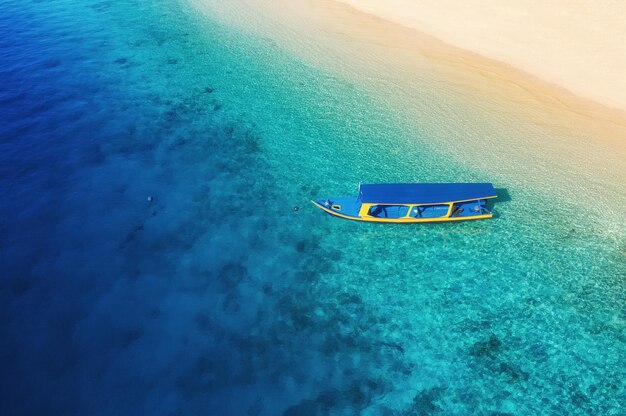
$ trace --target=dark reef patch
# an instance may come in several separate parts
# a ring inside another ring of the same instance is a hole
[[[509,377],[511,381],[527,381],[529,377],[528,373],[525,372],[516,366],[508,363],[503,362],[499,364],[498,368],[501,374],[503,374]]]
[[[417,392],[413,399],[410,408],[403,414],[407,416],[423,416],[432,415],[440,412],[441,409],[437,402],[445,391],[448,390],[444,387],[435,387]]]
[[[129,329],[124,329],[119,332],[118,336],[119,344],[122,348],[126,348],[137,341],[142,336],[143,330],[139,328],[127,328]]]
[[[488,338],[490,339],[478,341],[474,343],[470,350],[470,354],[477,357],[484,357],[493,358],[497,356],[501,351],[502,343],[498,337],[494,333]]]
[[[339,411],[342,409],[349,409],[350,412],[354,412],[364,408],[370,401],[372,396],[380,392],[378,382],[371,380],[366,380],[362,382],[355,382],[345,389],[330,389],[323,391],[314,398],[310,399],[304,400],[296,405],[290,407],[283,412],[283,416],[308,415],[322,415],[331,413],[331,411]]]
[[[247,278],[247,271],[246,267],[239,263],[229,263],[224,265],[218,274],[220,280],[226,289],[232,289],[239,285],[243,280]]]

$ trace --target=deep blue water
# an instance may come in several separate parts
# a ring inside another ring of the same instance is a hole
[[[556,215],[547,208],[556,201],[520,184],[504,184],[512,198],[498,205],[500,216],[495,220],[449,226],[389,227],[338,221],[324,216],[308,203],[309,198],[350,193],[359,181],[489,180],[488,173],[450,163],[428,147],[428,137],[412,137],[385,107],[350,84],[292,58],[271,43],[235,32],[197,15],[181,0],[53,1],[0,1],[0,409],[0,415],[272,414],[461,414],[625,414],[624,250],[579,221],[575,209],[565,205],[568,215]]]

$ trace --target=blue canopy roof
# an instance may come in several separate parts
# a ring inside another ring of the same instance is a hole
[[[415,184],[362,184],[360,187],[360,200],[364,203],[393,204],[425,204],[444,203],[468,200],[490,198],[496,197],[496,191],[491,183],[417,183]]]

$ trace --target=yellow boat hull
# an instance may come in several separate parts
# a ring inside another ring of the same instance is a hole
[[[334,211],[315,201],[310,201],[316,206],[331,215],[341,218],[356,221],[366,222],[389,223],[407,224],[418,223],[448,222],[467,221],[471,220],[488,219],[493,217],[492,213],[462,217],[452,217],[420,218],[409,217],[397,218],[379,218],[368,216],[359,216],[359,217],[344,215],[338,212]]]

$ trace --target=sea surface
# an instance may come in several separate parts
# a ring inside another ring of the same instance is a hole
[[[364,224],[330,218],[310,204],[309,199],[355,194],[358,182],[491,181],[497,173],[439,151],[427,135],[408,128],[393,107],[358,84],[297,58],[270,40],[233,28],[198,11],[183,0],[0,0],[0,377],[0,415],[8,415],[498,415],[626,415],[626,225],[590,214],[584,205],[538,189],[521,177],[495,185],[501,197],[494,220],[417,226]]]

